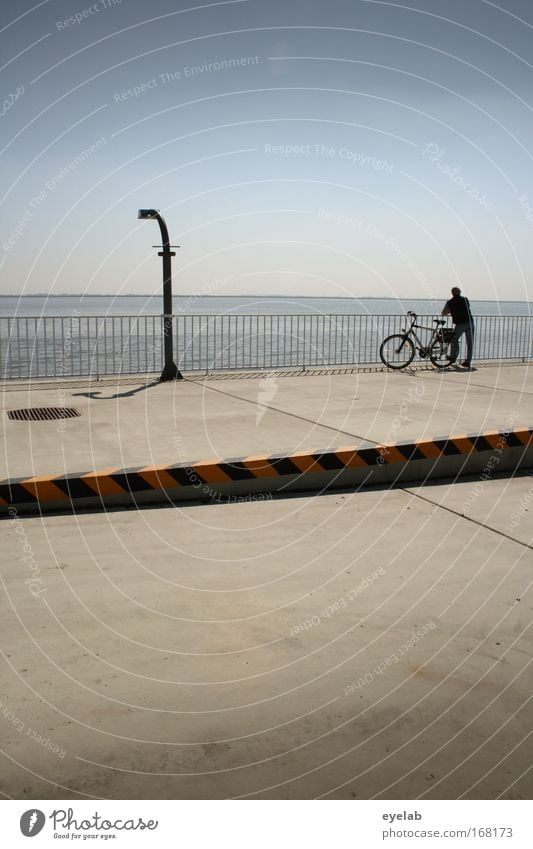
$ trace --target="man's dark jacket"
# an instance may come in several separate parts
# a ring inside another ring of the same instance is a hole
[[[447,306],[451,315],[454,324],[474,323],[473,321],[468,298],[461,295],[456,295],[447,301]]]

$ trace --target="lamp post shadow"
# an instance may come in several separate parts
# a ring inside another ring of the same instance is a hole
[[[72,393],[72,397],[85,397],[94,400],[110,400],[118,398],[132,397],[140,392],[142,392],[159,385],[162,379],[158,379],[151,382],[124,392],[102,397],[100,390],[96,391]]]

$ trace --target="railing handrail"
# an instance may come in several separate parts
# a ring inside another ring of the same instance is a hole
[[[356,313],[347,312],[341,313],[326,313],[322,312],[302,313],[246,313],[238,312],[206,313],[178,312],[171,313],[173,317],[186,316],[222,317],[227,316],[260,317],[316,317],[344,317],[348,316],[367,317],[392,317],[404,319],[409,313],[372,313],[368,312]],[[0,315],[0,319],[18,320],[65,319],[79,320],[89,318],[138,318],[142,317],[151,318],[163,317],[164,313],[140,313],[61,315],[20,315],[8,316]],[[519,314],[514,315],[494,314],[480,314],[472,313],[473,318],[524,319],[533,318],[533,313],[523,315]],[[440,311],[430,313],[417,313],[417,318],[440,316]],[[452,316],[447,316],[450,320]]]

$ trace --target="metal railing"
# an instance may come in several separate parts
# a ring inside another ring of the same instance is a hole
[[[305,369],[314,367],[367,365],[379,363],[379,347],[383,338],[405,327],[405,317],[400,315],[249,315],[232,314],[214,315],[179,315],[172,316],[177,365],[184,371]],[[163,316],[0,317],[0,375],[1,379],[90,376],[95,377],[118,374],[158,373],[161,369]],[[533,358],[533,316],[483,316],[474,318],[476,326],[474,356],[475,360],[528,360]],[[430,326],[435,316],[419,316],[419,322]]]

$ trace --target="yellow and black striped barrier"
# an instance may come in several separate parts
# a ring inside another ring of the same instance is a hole
[[[352,446],[323,451],[302,451],[284,455],[259,455],[230,460],[211,459],[186,464],[147,466],[130,469],[111,468],[66,475],[45,475],[0,481],[0,513],[10,513],[23,511],[40,512],[61,509],[75,510],[93,506],[103,507],[123,504],[186,501],[231,501],[263,493],[304,491],[313,492],[331,488],[391,484],[478,474],[484,479],[497,472],[533,468],[533,427],[520,427],[507,430],[498,430],[393,444]]]

